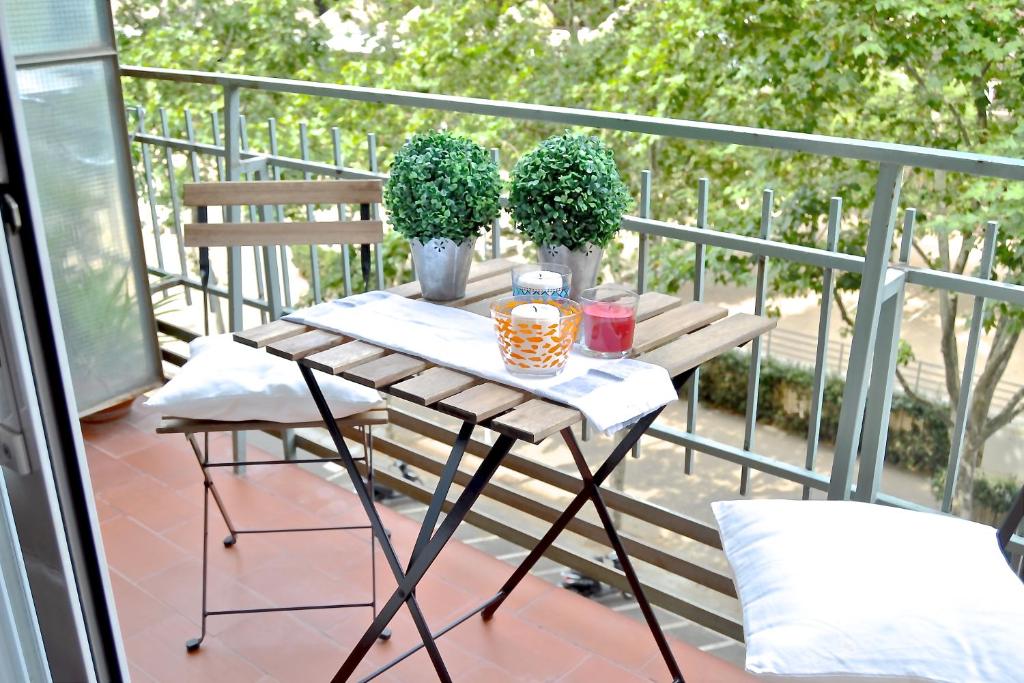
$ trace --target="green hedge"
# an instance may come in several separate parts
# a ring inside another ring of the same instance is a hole
[[[946,423],[947,407],[943,404],[921,401],[902,395],[894,395],[887,444],[886,462],[899,465],[908,470],[932,475],[945,465],[950,447],[950,434]],[[758,422],[776,426],[793,433],[803,435],[807,434],[813,373],[807,368],[763,357],[761,366],[758,413]],[[702,366],[700,384],[700,399],[708,405],[739,414],[745,414],[750,355],[732,351]],[[829,376],[826,382],[821,415],[821,439],[834,442],[837,431],[844,381],[841,377]]]

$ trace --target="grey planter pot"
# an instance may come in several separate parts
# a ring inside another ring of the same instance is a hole
[[[424,244],[417,239],[410,240],[413,261],[418,281],[420,282],[423,298],[432,301],[448,301],[464,297],[474,249],[477,238],[468,239],[460,244],[446,238],[434,238]]]
[[[577,300],[580,293],[596,284],[596,279],[600,269],[603,249],[589,244],[582,248],[571,250],[563,246],[542,246],[538,248],[540,264],[551,263],[563,265],[570,268],[572,275],[569,298]]]

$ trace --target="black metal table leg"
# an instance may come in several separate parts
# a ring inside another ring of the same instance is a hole
[[[485,621],[490,619],[508,596],[529,572],[546,551],[582,508],[591,495],[585,484],[540,541],[512,574],[499,591],[499,597],[481,613]],[[615,448],[592,479],[599,484],[604,481],[621,461],[640,437],[649,427],[664,408],[652,412],[643,418],[630,429],[626,436]]]
[[[367,489],[316,379],[311,369],[300,363],[299,368],[330,435],[348,473],[371,524],[372,531],[400,586],[405,578],[401,564],[376,509],[372,495]],[[421,637],[440,680],[445,683],[449,683],[451,679],[417,602],[413,596],[403,601],[407,604],[414,623]],[[383,620],[383,611],[379,613],[357,647],[361,652],[349,671],[340,670],[333,680],[339,683],[347,680],[373,642],[382,634],[396,611],[397,607]],[[369,635],[369,643],[364,642]]]
[[[584,457],[574,434],[567,428],[561,433],[576,463],[584,483],[583,487],[596,509],[603,526],[640,609],[649,627],[665,663],[673,677],[674,682],[683,683],[684,680],[679,666],[648,600],[630,559],[615,528],[613,521],[600,493],[600,489]]]
[[[411,553],[408,568],[411,568],[417,557],[431,538],[444,503],[456,475],[467,445],[471,437],[475,424],[468,422],[464,422],[458,434],[447,461],[439,478],[438,482]]]
[[[495,442],[436,531],[425,544],[407,573],[398,580],[398,587],[386,604],[381,609],[377,617],[351,652],[331,683],[341,683],[347,680],[372,645],[377,633],[389,623],[403,604],[416,604],[413,592],[439,554],[450,540],[515,442],[515,438],[502,435]],[[426,647],[434,646],[434,635],[422,638]],[[450,486],[450,482],[439,484],[439,489]]]

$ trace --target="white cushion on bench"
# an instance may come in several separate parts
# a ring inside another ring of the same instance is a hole
[[[265,350],[248,347],[233,341],[230,334],[196,338],[190,345],[190,359],[170,381],[151,395],[145,405],[159,411],[163,416],[226,421],[263,420],[286,423],[320,421],[320,415],[295,362],[273,356]],[[334,416],[340,418],[384,405],[377,390],[317,371],[316,376]]]
[[[725,551],[733,570],[743,612],[747,669],[770,680],[817,681],[932,681],[993,683],[1024,680],[1024,585],[1005,562],[991,527],[943,515],[915,512],[857,502],[819,501],[745,500],[713,503]]]

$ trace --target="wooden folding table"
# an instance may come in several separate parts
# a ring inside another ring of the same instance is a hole
[[[337,683],[347,681],[403,604],[408,606],[422,643],[360,680],[370,680],[420,649],[425,647],[441,682],[451,680],[435,640],[477,613],[489,619],[589,499],[594,504],[617,558],[674,681],[684,679],[604,503],[600,487],[665,408],[650,412],[633,425],[597,470],[593,472],[584,459],[572,428],[585,419],[577,409],[530,395],[524,391],[341,335],[284,321],[279,321],[235,334],[236,341],[297,362],[350,477],[398,586],[332,679]],[[475,503],[516,440],[537,444],[558,432],[572,454],[583,482],[580,491],[538,544],[494,596],[465,615],[432,632],[416,601],[415,588]],[[463,423],[442,472],[407,565],[401,564],[377,513],[372,496],[361,477],[317,381],[316,372],[340,376],[461,419]],[[635,358],[667,368],[677,392],[701,364],[774,328],[774,320],[746,314],[727,315],[726,310],[710,303],[688,302],[661,293],[645,293],[640,299],[634,345]],[[499,435],[438,528],[437,522],[475,426],[491,428]],[[446,305],[465,307],[510,292],[509,261],[495,260],[479,264],[472,274],[465,298]],[[414,298],[420,295],[417,283],[406,284],[390,291]]]

